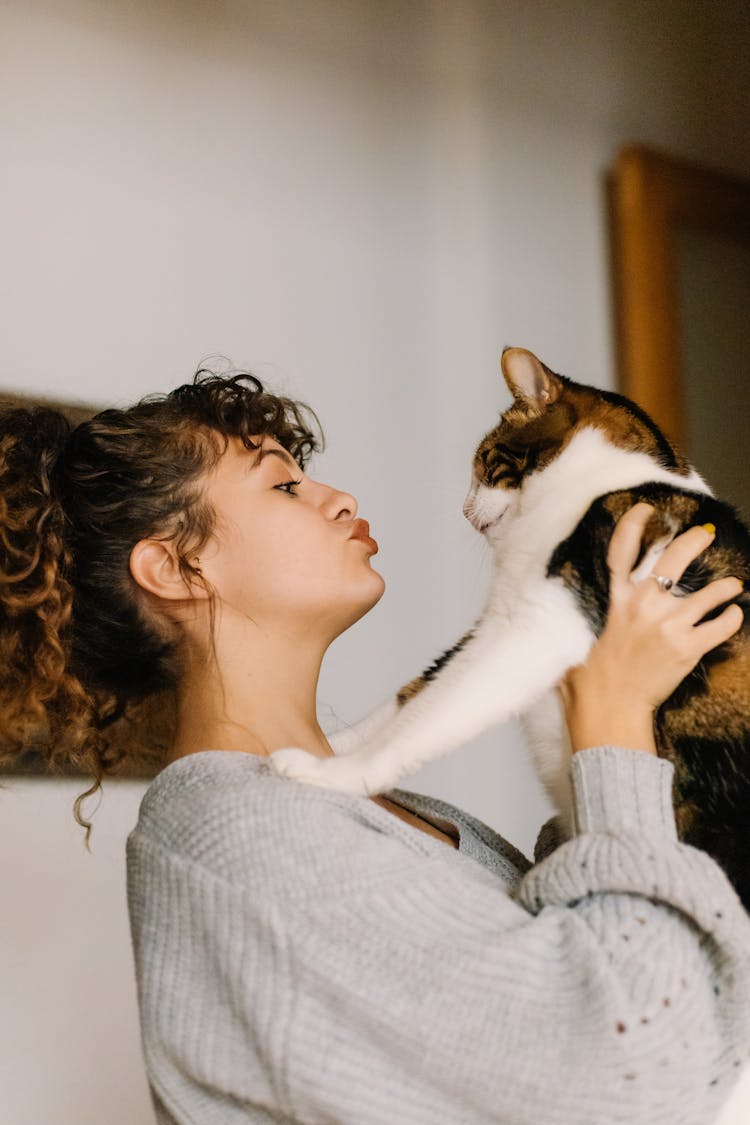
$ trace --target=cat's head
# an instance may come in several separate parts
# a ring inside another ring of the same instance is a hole
[[[502,371],[514,401],[480,443],[474,456],[471,486],[464,505],[464,513],[478,530],[490,533],[532,480],[550,468],[573,441],[588,429],[598,431],[608,445],[599,442],[605,453],[608,446],[646,455],[662,468],[686,476],[693,472],[692,467],[643,410],[624,396],[577,383],[552,371],[531,352],[522,348],[505,348],[501,360]]]

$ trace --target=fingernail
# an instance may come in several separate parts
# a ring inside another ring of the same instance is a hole
[[[716,531],[715,525],[711,523],[706,523],[701,526],[712,535],[715,535]]]

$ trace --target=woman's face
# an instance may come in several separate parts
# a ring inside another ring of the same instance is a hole
[[[227,450],[206,480],[205,493],[217,516],[215,533],[200,552],[200,568],[217,593],[223,610],[244,617],[276,638],[285,635],[292,639],[314,636],[327,644],[363,615],[381,598],[385,588],[384,578],[370,565],[377,546],[351,534],[362,529],[354,497],[308,477],[284,448],[274,439],[266,435],[253,439],[262,444],[258,450],[247,449],[238,438],[230,438]]]

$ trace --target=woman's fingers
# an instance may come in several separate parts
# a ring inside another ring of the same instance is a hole
[[[727,640],[739,630],[744,621],[744,613],[739,605],[734,604],[729,606],[718,616],[705,623],[695,626],[693,633],[696,643],[699,658],[711,649]]]
[[[624,513],[617,523],[610,539],[607,556],[607,562],[613,576],[627,578],[634,566],[640,549],[643,532],[648,521],[653,512],[653,506],[644,502],[638,502]]]
[[[630,715],[636,726],[618,726],[635,745],[652,746],[653,711],[670,695],[706,652],[729,639],[740,627],[745,617],[739,605],[721,607],[727,600],[736,598],[743,586],[737,578],[722,578],[689,595],[661,590],[653,579],[633,580],[633,569],[641,552],[644,529],[653,514],[653,507],[639,502],[621,516],[611,538],[607,558],[610,569],[610,601],[604,628],[584,663],[569,671],[562,691],[568,716],[576,711],[575,698],[588,700],[584,711],[598,712],[603,716]],[[713,540],[712,532],[702,527],[691,528],[674,539],[660,556],[652,572],[678,581],[687,567]],[[588,727],[580,736],[584,743],[600,733]],[[718,614],[709,621],[698,624],[712,610]],[[600,730],[614,729],[606,720]]]
[[[740,628],[745,616],[739,606],[730,607],[711,621],[698,626],[698,622],[713,609],[738,595],[743,588],[743,582],[734,576],[713,581],[694,593],[675,598],[648,579],[643,579],[649,592],[642,604],[644,612],[648,612],[647,606],[660,607],[672,621],[695,626],[701,655],[711,647],[724,641]],[[632,602],[631,594],[644,584],[635,587],[630,581],[630,576],[641,549],[643,532],[654,510],[653,505],[639,501],[620,518],[610,539],[607,560],[611,573],[611,594],[616,605]],[[709,525],[692,527],[679,535],[665,549],[651,572],[671,578],[677,583],[691,562],[707,548],[714,539],[715,529]],[[663,618],[663,612],[657,616]]]
[[[689,565],[713,540],[715,533],[702,526],[693,526],[678,536],[665,548],[656,565],[656,569],[659,574],[670,577],[677,582]]]
[[[686,618],[690,623],[695,624],[707,613],[719,605],[736,597],[744,588],[743,582],[735,577],[727,577],[715,580],[691,594],[680,597],[679,602],[684,606]]]
[[[621,517],[614,530],[609,543],[607,561],[614,581],[628,579],[640,552],[643,533],[653,511],[653,506],[639,501]],[[688,566],[713,540],[715,532],[711,525],[692,527],[675,538],[663,551],[652,572],[678,581]]]

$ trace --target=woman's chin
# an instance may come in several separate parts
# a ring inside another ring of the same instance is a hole
[[[344,631],[364,616],[379,602],[385,591],[387,585],[381,574],[375,571],[371,571],[372,580],[367,583],[367,588],[360,591],[358,596],[351,606],[348,614],[340,629],[339,633]]]
[[[370,568],[374,579],[372,595],[367,606],[368,610],[376,604],[384,594],[386,587],[386,583],[384,578],[380,572]]]

